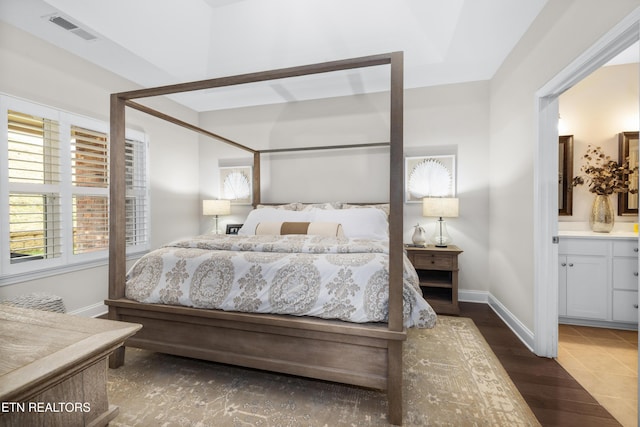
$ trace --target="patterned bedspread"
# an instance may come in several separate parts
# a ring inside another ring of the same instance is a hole
[[[134,264],[127,275],[126,297],[141,302],[180,305],[193,307],[245,312],[303,315],[361,323],[388,321],[388,241],[298,235],[266,236],[208,235],[174,242],[144,256]],[[416,271],[404,255],[403,308],[405,326],[429,328],[435,326],[436,314],[421,295]]]

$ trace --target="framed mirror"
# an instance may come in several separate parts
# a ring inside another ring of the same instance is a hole
[[[573,194],[572,190],[573,172],[573,135],[559,136],[559,164],[558,179],[558,199],[559,215],[566,216],[572,215]]]
[[[619,163],[624,162],[628,157],[630,169],[638,166],[638,141],[639,133],[637,132],[623,132],[619,134]],[[634,194],[630,193],[618,193],[618,215],[638,215],[638,192]],[[638,171],[629,175],[630,189],[638,190]]]

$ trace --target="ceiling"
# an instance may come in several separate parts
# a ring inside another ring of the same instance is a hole
[[[150,87],[402,50],[405,58],[405,87],[412,88],[490,79],[544,6],[547,0],[336,0],[113,0],[0,0],[0,19],[71,52],[144,87]],[[175,95],[173,99],[197,111],[266,104],[385,90],[388,86],[388,69],[383,66],[335,73],[329,76],[316,76]],[[78,27],[68,31],[49,21],[53,17],[60,17]]]

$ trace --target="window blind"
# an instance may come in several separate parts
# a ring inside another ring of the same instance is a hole
[[[108,220],[109,208],[107,191],[109,180],[108,143],[107,134],[86,128],[72,125],[71,130],[71,163],[72,205],[73,254],[79,254],[108,249]]]
[[[62,251],[62,227],[60,215],[60,146],[59,123],[54,120],[10,110],[7,113],[8,178],[9,184],[9,249],[11,264],[29,260],[61,257]]]
[[[11,262],[13,263],[36,259],[43,259],[60,257],[62,250],[61,223],[59,197],[55,194],[24,194],[12,193],[9,197],[9,211],[10,245]]]
[[[126,225],[126,237],[127,245],[132,246],[143,246],[149,243],[149,229],[148,225],[149,209],[148,202],[146,144],[142,141],[127,139],[125,142],[125,176],[126,196],[125,203]]]
[[[34,184],[58,184],[60,180],[60,159],[59,126],[57,121],[9,110],[8,115],[8,168],[9,182],[18,182]]]
[[[106,133],[99,132],[75,126],[71,126],[71,133],[72,182],[74,186],[104,188],[108,188],[108,180],[109,176],[108,163],[108,146]]]

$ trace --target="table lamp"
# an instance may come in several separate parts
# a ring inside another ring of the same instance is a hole
[[[215,233],[218,234],[218,217],[222,215],[229,215],[231,210],[230,207],[230,200],[224,200],[203,200],[203,215],[208,216],[215,216]]]
[[[458,217],[459,213],[459,202],[458,198],[435,197],[423,198],[423,216],[428,217],[439,217],[438,221],[436,223],[435,231],[431,239],[436,247],[447,247],[452,241],[452,240],[447,231],[445,222],[442,218],[447,217]]]

